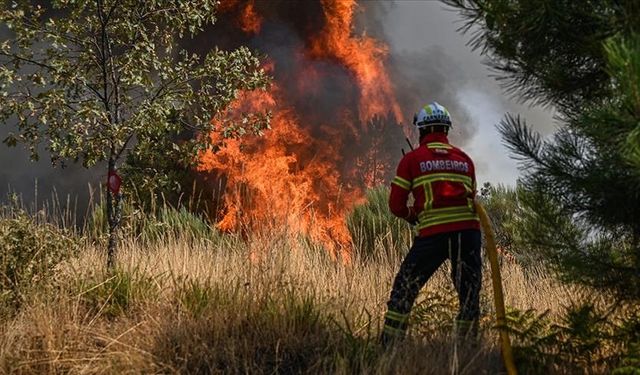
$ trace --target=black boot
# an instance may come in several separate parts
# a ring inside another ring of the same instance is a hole
[[[385,349],[389,349],[391,348],[404,339],[404,332],[392,332],[390,327],[385,326],[385,327],[380,337],[380,342],[381,346]]]
[[[406,332],[409,314],[404,314],[389,310],[385,315],[385,322],[380,339],[380,343],[384,348],[388,348],[404,338]]]

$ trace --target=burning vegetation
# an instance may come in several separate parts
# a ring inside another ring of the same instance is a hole
[[[226,231],[249,230],[253,231],[284,225],[292,235],[303,234],[322,244],[338,257],[349,258],[350,239],[345,217],[355,204],[363,201],[366,189],[387,182],[400,155],[399,141],[403,140],[402,111],[396,97],[390,76],[385,67],[387,48],[383,43],[355,30],[355,16],[359,8],[355,1],[324,0],[300,3],[288,1],[256,2],[252,0],[229,0],[221,2],[219,23],[208,37],[222,48],[247,44],[268,55],[268,62],[265,67],[275,79],[269,91],[244,93],[224,116],[236,116],[241,113],[270,111],[272,115],[271,127],[261,136],[245,136],[238,139],[225,139],[222,126],[209,136],[222,147],[203,153],[200,158],[199,170],[208,176],[218,195],[218,228]]]

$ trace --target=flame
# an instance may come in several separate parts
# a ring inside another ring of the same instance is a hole
[[[380,128],[370,124],[384,124],[380,119],[390,113],[400,122],[402,117],[384,61],[387,55],[387,47],[366,35],[354,36],[353,17],[357,7],[354,0],[322,0],[321,4],[326,20],[326,25],[291,57],[300,68],[292,86],[277,78],[269,90],[241,93],[226,115],[233,117],[240,113],[272,111],[271,127],[261,136],[246,136],[239,139],[224,139],[220,126],[210,136],[213,142],[222,145],[215,151],[209,150],[201,154],[198,169],[221,181],[222,204],[217,225],[219,229],[228,231],[269,229],[273,227],[284,227],[293,236],[304,235],[324,245],[332,254],[345,260],[350,258],[351,239],[346,223],[346,216],[355,204],[363,202],[365,189],[383,181],[394,159],[379,153],[384,137]],[[338,64],[349,74],[346,79],[354,82],[356,97],[330,105],[333,122],[322,109],[314,109],[314,103],[307,103],[304,112],[293,102],[302,95],[312,98],[322,94],[322,83],[334,79],[312,62],[327,60]],[[227,0],[222,9],[240,8],[238,14],[240,27],[247,34],[260,33],[263,19],[257,12],[253,0],[240,4],[238,0]],[[272,60],[267,68],[277,71],[278,65]]]
[[[252,0],[246,4],[242,11],[240,19],[240,26],[242,30],[246,33],[253,34],[258,34],[260,30],[263,19],[256,13],[255,8],[254,1]]]
[[[356,75],[360,89],[360,119],[364,121],[371,119],[377,114],[383,114],[391,110],[398,120],[403,121],[402,112],[393,92],[391,81],[384,67],[383,63],[388,53],[387,47],[373,39],[365,35],[358,37],[353,37],[353,17],[357,5],[355,0],[321,0],[325,15],[328,20],[324,30],[312,41],[311,54],[316,57],[333,57],[338,59]]]
[[[263,19],[255,10],[255,0],[248,0],[245,4],[241,5],[241,0],[224,0],[219,3],[217,10],[222,14],[227,13],[237,8],[241,9],[237,21],[236,19],[237,24],[242,31],[247,34],[259,34],[262,25]]]

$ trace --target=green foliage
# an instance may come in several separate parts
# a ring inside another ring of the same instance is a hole
[[[606,71],[607,59],[603,42],[615,35],[639,31],[637,20],[640,16],[640,11],[635,0],[578,2],[566,1],[539,2],[523,0],[442,0],[459,11],[466,20],[463,30],[475,34],[470,44],[488,57],[490,66],[500,73],[500,79],[508,90],[528,101],[548,104],[558,107],[562,113],[580,113],[584,103],[609,96],[609,77]]]
[[[225,134],[257,133],[268,123],[266,114],[247,114],[237,121],[227,118],[224,112],[240,91],[264,88],[268,80],[258,58],[245,47],[225,52],[217,48],[202,56],[186,52],[179,44],[215,22],[217,1],[168,1],[101,0],[88,2],[60,0],[51,2],[51,9],[25,1],[0,1],[0,21],[13,35],[0,42],[0,120],[4,122],[17,120],[18,131],[5,138],[5,144],[25,143],[31,150],[33,159],[37,159],[37,144],[44,143],[54,162],[67,160],[80,161],[88,168],[103,160],[110,160],[110,167],[126,156],[126,173],[142,187],[172,187],[176,167],[186,170],[195,164],[197,152],[212,146],[209,134],[216,123]]]
[[[519,154],[531,156],[525,194],[521,194],[521,201],[524,207],[524,220],[531,224],[523,234],[524,241],[534,250],[553,260],[562,277],[568,281],[576,281],[598,288],[614,291],[622,298],[637,299],[640,295],[637,273],[640,266],[638,255],[640,251],[640,222],[637,217],[636,207],[640,204],[640,196],[634,187],[640,182],[633,170],[628,167],[621,148],[611,147],[612,137],[604,132],[599,136],[589,136],[585,130],[561,130],[554,136],[554,143],[543,143],[515,118],[508,118],[502,125],[501,129],[507,140]]]
[[[46,223],[40,223],[21,210],[17,210],[10,216],[0,218],[0,272],[0,305],[12,309],[20,307],[30,293],[43,287],[55,274],[56,267],[79,250],[79,240],[67,231]]]
[[[640,123],[638,119],[640,115],[640,32],[627,38],[617,37],[609,39],[605,44],[608,61],[608,70],[614,81],[614,85],[620,101],[619,103],[612,103],[599,110],[604,113],[599,117],[605,117],[614,111],[614,119],[622,122],[622,126],[626,131],[619,135],[626,138],[619,141],[624,150],[623,155],[635,168],[634,174],[640,174]],[[594,122],[600,119],[596,118]]]
[[[615,369],[612,373],[614,375],[640,375],[640,342],[636,342],[631,344],[628,352],[622,362],[621,366]]]
[[[548,317],[548,311],[541,313],[537,313],[533,308],[526,311],[522,311],[515,309],[507,309],[507,327],[514,346],[514,356],[520,370],[526,373],[531,372],[540,372],[552,362],[554,358],[551,352],[550,348],[554,343],[556,339],[555,333],[551,328],[550,320]]]
[[[620,277],[616,264],[615,251],[609,252],[601,251],[605,248],[614,249],[616,243],[613,238],[607,239],[600,234],[599,247],[585,245],[584,239],[589,236],[588,231],[578,218],[569,215],[563,211],[561,205],[549,195],[519,187],[517,194],[517,209],[516,214],[506,228],[499,228],[497,232],[506,231],[516,245],[514,252],[517,258],[525,267],[530,264],[551,267],[567,283],[581,283],[604,289],[616,289],[621,292],[633,290],[634,282]],[[592,241],[596,242],[597,236],[593,234]]]
[[[457,297],[455,291],[450,290],[439,292],[424,292],[424,297],[412,310],[410,325],[415,332],[417,337],[429,337],[434,335],[434,333],[446,333],[452,331],[454,313],[458,307]]]
[[[625,311],[625,318],[617,328],[616,334],[619,339],[627,342],[626,349],[622,355],[622,359],[618,368],[613,371],[613,375],[636,375],[640,374],[640,310],[636,306],[635,310],[629,311]]]
[[[623,359],[621,352],[628,343],[633,343],[633,334],[620,328],[633,320],[623,316],[621,325],[613,324],[608,315],[612,312],[599,307],[588,300],[566,306],[558,318],[551,319],[548,311],[540,314],[533,310],[521,311],[513,309],[509,310],[507,316],[507,325],[514,344],[514,353],[519,369],[525,373],[541,373],[560,366],[573,372],[579,372],[583,369],[590,369],[596,372],[600,369],[614,367],[618,364],[633,363],[632,349],[627,359]]]
[[[494,186],[487,182],[482,187],[479,199],[485,208],[491,220],[498,248],[505,253],[513,256],[517,260],[519,264],[524,266],[535,265],[541,261],[540,257],[536,254],[531,252],[529,246],[521,240],[521,233],[524,229],[527,223],[523,220],[525,214],[523,206],[521,202],[520,195],[524,193],[522,187],[511,188],[501,185]]]
[[[347,218],[347,225],[352,237],[356,254],[363,259],[369,259],[382,256],[390,256],[395,257],[404,254],[410,246],[413,235],[410,226],[404,221],[397,218],[390,213],[388,206],[389,188],[381,186],[367,191],[367,202],[355,207]]]
[[[184,283],[183,287],[179,291],[179,300],[184,309],[195,317],[201,316],[204,311],[209,308],[209,307],[213,301],[213,291],[208,285],[204,286],[193,280],[189,280]]]
[[[189,277],[185,278],[180,278],[173,280],[176,287],[176,298],[183,311],[187,312],[192,318],[198,319],[204,317],[206,313],[210,313],[214,309],[218,309],[230,307],[233,303],[237,303],[237,296],[230,292],[220,285],[214,284],[209,281],[199,281]]]
[[[148,276],[137,270],[129,271],[117,269],[106,275],[98,275],[92,278],[86,280],[82,280],[79,285],[79,295],[84,303],[92,314],[103,316],[109,319],[115,318],[129,311],[134,305],[147,299],[154,299],[159,293],[156,280]]]

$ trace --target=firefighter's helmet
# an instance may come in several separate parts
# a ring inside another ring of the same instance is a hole
[[[418,128],[423,128],[428,126],[439,125],[451,127],[451,120],[450,115],[448,111],[445,107],[434,101],[435,102],[426,105],[417,113],[414,116],[413,124]]]

